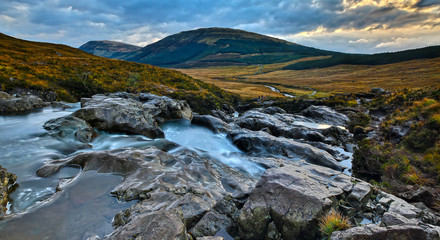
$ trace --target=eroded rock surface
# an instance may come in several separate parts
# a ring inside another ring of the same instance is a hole
[[[40,98],[36,96],[32,95],[26,95],[19,97],[15,97],[4,92],[1,92],[0,97],[0,113],[9,113],[26,111],[47,106],[47,104]]]
[[[6,207],[8,200],[8,196],[10,192],[11,187],[15,184],[17,177],[15,174],[10,173],[4,168],[0,165],[0,216],[4,214],[7,210]]]

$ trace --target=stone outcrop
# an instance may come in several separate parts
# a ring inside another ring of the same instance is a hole
[[[312,105],[302,111],[301,112],[302,115],[311,118],[320,122],[326,123],[331,125],[340,126],[344,126],[349,122],[349,118],[346,115],[339,113],[332,109],[326,106],[316,106]]]
[[[318,228],[319,218],[325,214],[331,209],[336,209],[352,220],[354,225],[360,224],[364,218],[377,224],[369,224],[333,233],[330,239],[440,239],[440,227],[433,224],[438,224],[439,216],[424,209],[418,208],[399,198],[376,189],[369,184],[360,180],[327,168],[300,162],[292,162],[282,167],[269,169],[262,177],[241,210],[238,222],[240,239],[317,239],[320,235]]]
[[[336,159],[327,152],[319,149],[308,144],[281,137],[275,137],[265,132],[260,131],[258,132],[241,129],[243,130],[236,130],[229,133],[228,136],[237,147],[253,156],[272,157],[281,157],[296,160],[304,159],[308,162],[323,166],[326,166],[340,171],[344,168],[338,163]]]
[[[89,124],[83,120],[73,116],[69,114],[69,116],[62,117],[50,120],[46,122],[43,126],[49,133],[50,135],[55,137],[62,141],[67,140],[67,141],[75,139],[83,143],[87,143],[91,142],[96,135],[97,135],[93,128]]]
[[[1,92],[0,97],[0,113],[9,113],[26,111],[47,106],[47,104],[40,98],[36,96],[30,95],[25,95],[21,97],[14,97],[4,92]]]
[[[232,216],[237,214],[236,205],[231,202],[224,202],[224,198],[230,199],[235,198],[239,199],[247,195],[255,185],[255,180],[245,174],[213,160],[202,157],[195,153],[187,150],[183,150],[172,154],[162,151],[154,147],[145,149],[129,149],[104,152],[96,152],[84,153],[64,159],[49,161],[37,171],[37,175],[42,177],[51,175],[60,170],[63,166],[78,165],[84,170],[96,170],[100,172],[116,173],[124,176],[124,180],[113,189],[112,193],[120,200],[139,200],[136,204],[116,215],[114,221],[115,231],[110,235],[109,239],[125,239],[129,236],[142,236],[148,239],[161,239],[161,235],[179,239],[186,239],[186,232],[181,229],[193,229],[201,235],[217,232],[222,228],[232,225]],[[206,219],[214,218],[223,219],[224,223],[208,224]],[[149,232],[144,231],[158,227],[155,231]],[[174,226],[167,230],[167,226]]]
[[[192,116],[192,112],[188,105],[185,101],[178,101],[165,97],[161,97],[151,94],[143,94],[137,95],[125,93],[115,93],[108,96],[102,95],[95,95],[91,98],[85,98],[81,100],[82,108],[73,113],[74,116],[84,120],[92,126],[100,130],[122,132],[129,134],[138,134],[153,138],[157,138],[164,137],[163,131],[159,128],[158,124],[167,120],[184,118],[185,119],[191,120]]]
[[[15,184],[17,177],[16,175],[11,173],[7,172],[7,170],[0,165],[0,216],[4,214],[7,210],[6,207],[8,200],[8,196],[10,192],[11,187]]]

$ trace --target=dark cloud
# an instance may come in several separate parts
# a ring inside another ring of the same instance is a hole
[[[434,27],[438,24],[438,13],[417,10],[424,9],[438,5],[438,0],[420,0],[411,8],[415,11],[409,11],[390,4],[382,7],[370,5],[365,5],[350,9],[345,9],[346,5],[355,5],[363,0],[316,0],[310,1],[288,0],[237,0],[233,1],[225,0],[165,0],[161,1],[153,0],[9,0],[0,2],[0,32],[34,40],[65,43],[76,47],[89,40],[104,39],[127,41],[131,43],[148,43],[164,36],[186,30],[204,27],[222,27],[239,28],[260,33],[280,36],[291,35],[324,27],[328,31],[333,31],[337,29],[366,29],[370,31],[398,28],[408,26],[429,24]],[[347,42],[353,39],[342,39],[338,42]]]

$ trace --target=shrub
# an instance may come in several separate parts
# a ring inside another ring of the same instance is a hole
[[[348,218],[347,218],[340,213],[332,209],[330,212],[320,218],[319,225],[319,229],[322,234],[326,236],[327,236],[329,240],[331,235],[334,231],[345,230],[351,227],[351,225],[349,222]]]

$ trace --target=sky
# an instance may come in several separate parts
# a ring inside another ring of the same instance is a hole
[[[396,51],[435,45],[440,45],[440,0],[121,0],[0,0],[0,32],[15,37],[30,40],[65,44],[76,48],[90,40],[114,40],[141,46],[145,46],[169,35],[193,29],[209,27],[225,27],[245,30],[283,39],[300,44],[327,50],[355,53],[372,53]]]

